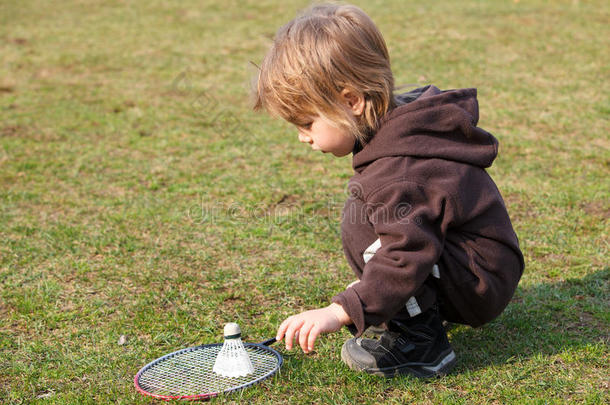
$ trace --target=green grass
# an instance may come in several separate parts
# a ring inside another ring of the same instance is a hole
[[[250,342],[270,337],[286,315],[323,305],[354,278],[342,255],[338,225],[352,161],[313,153],[298,143],[293,128],[248,110],[248,84],[254,72],[249,61],[259,63],[274,32],[308,2],[252,1],[66,1],[58,3],[25,0],[0,4],[0,403],[151,403],[134,391],[132,379],[139,367],[162,354],[187,346],[220,341],[223,323],[236,319]],[[286,361],[280,375],[258,386],[212,402],[297,403],[608,403],[610,275],[608,259],[610,128],[609,7],[606,1],[510,1],[395,1],[356,2],[376,20],[389,45],[397,84],[433,83],[442,88],[478,87],[481,110],[480,125],[500,138],[500,156],[490,171],[504,195],[526,257],[526,271],[513,302],[497,320],[479,329],[458,327],[449,334],[460,360],[454,374],[428,383],[405,377],[389,381],[349,371],[338,356],[347,331],[321,338],[315,355],[281,351]],[[121,334],[128,336],[126,345],[117,344]]]

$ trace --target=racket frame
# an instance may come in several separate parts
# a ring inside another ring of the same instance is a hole
[[[283,363],[283,359],[280,353],[268,346],[276,341],[275,337],[259,343],[244,343],[244,346],[255,347],[268,351],[274,355],[278,361],[277,367],[273,370],[262,376],[254,380],[235,387],[229,388],[220,392],[214,392],[191,395],[171,396],[152,393],[147,391],[140,387],[139,380],[141,375],[150,368],[164,360],[185,352],[197,350],[208,347],[221,346],[224,344],[222,343],[207,344],[181,349],[165,355],[149,363],[140,369],[134,378],[134,384],[136,389],[140,394],[163,400],[202,400],[212,398],[222,394],[241,390],[258,383],[276,374],[280,369]]]

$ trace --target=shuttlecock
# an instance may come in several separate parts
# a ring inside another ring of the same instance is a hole
[[[241,332],[239,326],[235,323],[227,323],[224,328],[224,343],[217,356],[213,369],[214,372],[226,377],[235,377],[244,376],[254,372],[254,369],[249,356],[245,348],[241,339]]]

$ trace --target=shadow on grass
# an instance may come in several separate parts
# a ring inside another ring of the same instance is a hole
[[[602,343],[607,345],[609,340],[608,314],[610,310],[610,269],[606,267],[581,279],[571,279],[555,283],[543,283],[518,289],[511,303],[500,317],[489,324],[477,329],[459,326],[450,331],[450,338],[453,346],[459,357],[457,372],[476,369],[491,365],[509,363],[516,359],[538,355],[552,355],[569,350]]]

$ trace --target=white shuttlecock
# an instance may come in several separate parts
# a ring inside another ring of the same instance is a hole
[[[254,372],[254,369],[249,356],[245,348],[241,339],[241,331],[239,327],[236,323],[227,323],[224,328],[224,343],[218,354],[212,371],[226,377],[234,377],[245,376]]]

